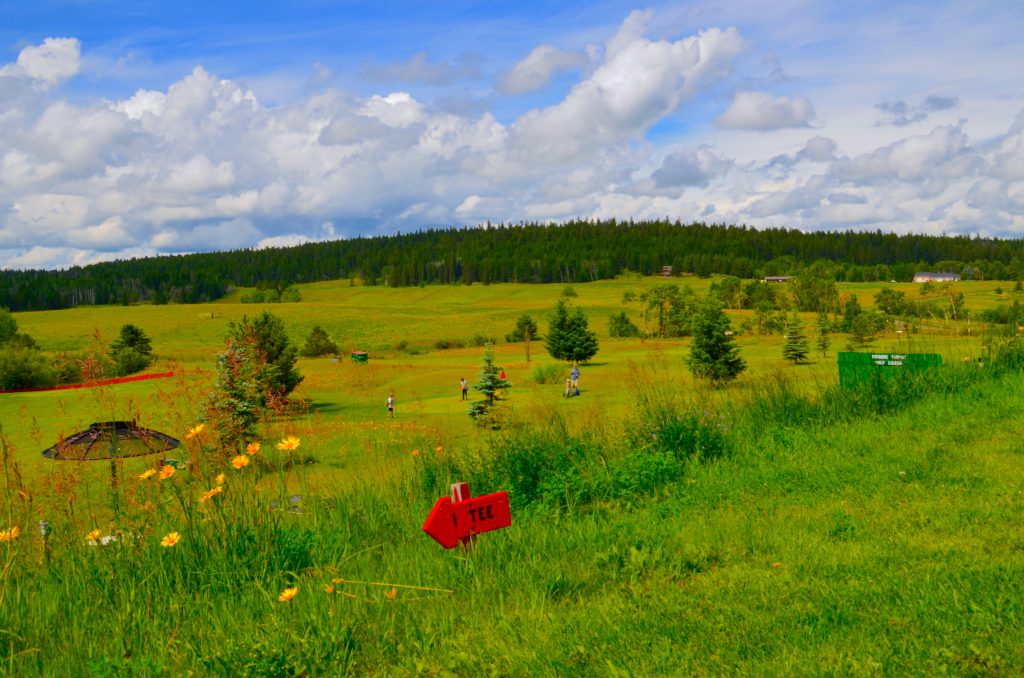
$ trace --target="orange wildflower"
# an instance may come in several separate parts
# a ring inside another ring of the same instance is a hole
[[[325,585],[324,590],[325,592],[330,594],[335,592],[335,586],[333,585],[327,584],[329,585]]]
[[[438,453],[442,452],[443,448],[442,446],[438,446],[435,448],[435,452]]]
[[[294,436],[288,436],[276,444],[277,449],[284,451],[291,451],[297,449],[300,445],[300,439]]]
[[[397,588],[393,588],[385,594],[388,599],[393,599],[395,598],[397,594]]]
[[[148,469],[148,470],[139,475],[138,478],[140,480],[145,480],[151,477],[156,474],[156,469]]]
[[[202,495],[199,500],[200,503],[204,503],[210,499],[217,494],[223,491],[223,485],[218,485],[213,488]]]
[[[160,480],[166,479],[172,476],[175,472],[175,468],[169,464],[165,464],[160,470],[159,475]]]
[[[86,534],[86,539],[90,541],[96,541],[100,539],[101,533],[100,529],[95,529]]]
[[[280,594],[278,600],[281,602],[286,602],[290,600],[296,596],[298,590],[297,587],[293,587],[289,588],[285,588]]]
[[[413,455],[411,456],[417,456],[419,455],[419,451],[418,449],[414,449],[411,454]]]
[[[223,473],[219,473],[215,478],[216,484],[221,485],[225,483],[225,474]]]
[[[175,532],[171,532],[162,538],[161,542],[161,546],[169,548],[174,546],[180,541],[181,537],[179,533]]]
[[[192,439],[199,435],[205,428],[205,424],[200,423],[196,426],[190,429],[186,435],[186,439]]]
[[[238,455],[232,458],[232,466],[236,469],[241,469],[249,464],[249,457],[245,455]]]
[[[0,530],[0,542],[9,542],[16,538],[20,535],[21,531],[18,526],[13,526],[8,529],[4,530]]]
[[[253,455],[259,452],[261,448],[261,444],[255,441],[248,444],[245,451],[248,455]]]

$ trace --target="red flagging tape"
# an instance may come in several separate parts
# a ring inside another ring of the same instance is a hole
[[[52,387],[37,387],[18,389],[0,390],[0,394],[64,390],[84,388],[90,388],[100,386],[120,384],[160,378],[168,378],[173,377],[173,370],[168,372],[147,374],[87,382],[76,384],[61,385]]]

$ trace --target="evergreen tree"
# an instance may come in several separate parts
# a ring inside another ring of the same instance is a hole
[[[824,358],[827,354],[827,351],[831,344],[830,335],[830,323],[826,312],[822,312],[818,318],[817,325],[818,333],[816,341],[816,346]]]
[[[863,350],[871,344],[874,338],[874,329],[870,318],[865,314],[862,313],[855,316],[851,324],[850,334],[846,348],[850,351]]]
[[[213,391],[204,404],[204,420],[217,437],[221,453],[227,456],[240,449],[243,444],[255,437],[257,422],[267,400],[261,384],[260,373],[266,365],[256,355],[251,345],[237,342],[229,338],[225,349],[217,358],[217,377]]]
[[[303,379],[294,366],[297,359],[297,349],[290,343],[285,331],[283,322],[279,317],[265,311],[251,321],[245,315],[239,323],[232,322],[229,326],[229,340],[235,343],[246,355],[248,360],[260,366],[258,378],[261,392],[260,407],[267,407],[282,404]]]
[[[496,427],[493,410],[496,405],[507,398],[506,393],[512,386],[511,382],[501,376],[504,370],[499,366],[494,364],[493,344],[486,343],[482,364],[477,383],[471,387],[483,395],[483,400],[472,402],[469,408],[469,414],[477,423],[482,425],[486,423]]]
[[[339,351],[337,344],[331,340],[326,331],[321,326],[317,325],[312,328],[312,330],[299,354],[305,357],[318,357],[328,355],[336,355]]]
[[[787,319],[786,326],[786,334],[783,349],[783,355],[785,359],[795,364],[800,364],[806,362],[809,351],[809,344],[808,339],[803,332],[803,328],[798,316],[794,313]]]
[[[693,340],[691,347],[689,363],[691,371],[696,377],[708,379],[714,386],[736,378],[746,367],[733,338],[730,321],[719,303],[714,298],[708,297],[700,308],[693,322]]]
[[[557,302],[554,315],[550,320],[548,334],[545,341],[545,345],[551,357],[568,362],[586,362],[599,351],[597,334],[589,330],[589,323],[581,308],[576,307],[571,313],[564,298],[560,298]]]
[[[0,344],[5,343],[17,334],[17,323],[10,311],[5,307],[0,306]]]
[[[841,327],[845,332],[852,332],[855,319],[863,314],[863,309],[855,295],[851,294],[844,305]]]
[[[142,371],[153,362],[151,340],[143,330],[132,324],[125,324],[121,329],[118,339],[111,343],[109,354],[114,363],[114,371],[119,376],[124,376]]]

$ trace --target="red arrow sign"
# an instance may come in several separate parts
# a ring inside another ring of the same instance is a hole
[[[503,491],[453,503],[450,497],[442,497],[435,504],[422,529],[443,547],[449,549],[468,539],[473,535],[510,526],[512,522],[507,492]]]

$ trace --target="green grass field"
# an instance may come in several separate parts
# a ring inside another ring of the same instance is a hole
[[[543,330],[562,286],[484,285],[395,289],[329,283],[301,286],[302,303],[261,306],[225,301],[199,306],[109,307],[15,314],[20,327],[49,352],[75,351],[131,322],[145,330],[171,379],[81,390],[0,395],[6,512],[0,530],[18,525],[21,535],[0,542],[0,664],[8,675],[719,675],[894,674],[1015,675],[1024,670],[1024,529],[1024,473],[1018,425],[1024,390],[1018,367],[978,369],[983,328],[976,323],[938,323],[916,335],[881,335],[873,350],[941,353],[946,363],[939,381],[857,399],[836,390],[835,354],[845,339],[835,334],[830,355],[796,367],[782,360],[782,337],[745,334],[737,341],[750,368],[729,388],[710,390],[693,380],[685,365],[689,340],[620,340],[607,337],[607,321],[628,289],[640,293],[665,280],[629,277],[573,286],[602,344],[592,364],[583,367],[582,398],[563,399],[561,383],[534,383],[533,370],[554,362],[535,341],[527,364],[524,345],[503,343],[519,314],[530,313]],[[242,470],[202,454],[203,434],[184,440],[197,420],[229,322],[265,308],[281,316],[297,345],[319,324],[347,351],[367,350],[371,362],[300,360],[302,412],[261,425],[262,448]],[[94,421],[127,418],[182,439],[193,466],[164,480],[137,478],[154,460],[133,458],[120,464],[120,514],[111,516],[109,465],[49,461],[38,452]],[[508,489],[513,506],[513,527],[480,536],[470,550],[444,551],[419,530],[435,500],[456,480],[469,481],[475,494]],[[514,383],[502,432],[474,428],[458,393],[459,377],[474,383],[484,349],[469,345],[475,335],[497,338],[496,356]],[[960,284],[972,313],[1012,300],[995,282]],[[869,307],[878,283],[839,286]],[[302,440],[298,451],[278,451],[274,443],[291,434]],[[92,530],[117,538],[106,547],[87,544]],[[710,280],[675,280],[704,294]],[[460,340],[467,348],[436,350],[438,340]],[[396,418],[385,418],[384,400],[395,393]],[[223,491],[200,502],[224,472]],[[48,519],[52,532],[44,543],[37,525]],[[160,544],[173,531],[182,537],[173,547]]]

